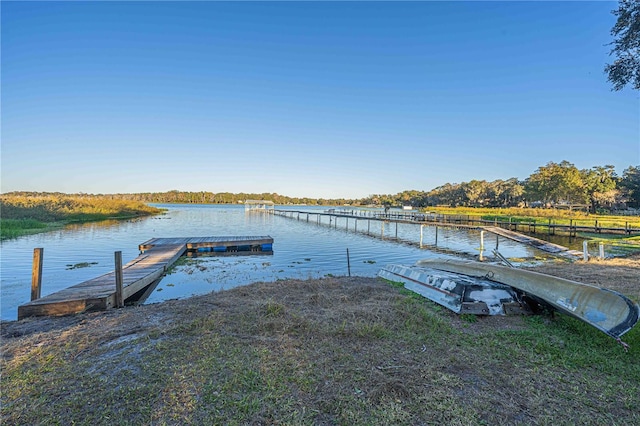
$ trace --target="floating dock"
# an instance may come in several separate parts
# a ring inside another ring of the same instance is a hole
[[[245,254],[273,254],[273,239],[269,236],[218,236],[216,237],[154,238],[139,245],[140,255],[122,267],[123,300],[136,300],[148,296],[149,288],[153,288],[171,266],[184,254],[240,255]],[[105,310],[116,306],[116,271],[111,272],[35,300],[18,307],[18,320],[31,316],[52,316],[72,314],[92,310]]]

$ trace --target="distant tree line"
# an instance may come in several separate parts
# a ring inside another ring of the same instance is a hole
[[[7,196],[20,197],[30,197],[34,198],[43,197],[63,198],[71,196],[77,199],[92,199],[96,198],[114,200],[127,200],[148,203],[203,204],[241,204],[248,200],[268,200],[280,205],[293,204],[318,205],[333,205],[354,204],[358,201],[344,198],[331,199],[300,197],[290,197],[274,193],[233,193],[225,192],[217,193],[206,191],[191,192],[187,191],[170,190],[166,192],[127,193],[109,194],[91,194],[83,193],[69,194],[54,192],[17,191],[3,194]]]
[[[459,183],[448,183],[428,191],[409,190],[393,195],[389,194],[374,195],[361,199],[350,199],[340,198],[334,199],[289,197],[275,193],[232,193],[226,192],[216,193],[205,191],[193,192],[177,191],[124,194],[72,194],[76,197],[85,198],[101,197],[116,200],[127,200],[152,203],[240,204],[247,200],[268,200],[280,205],[293,204],[318,205],[360,205],[393,206],[410,205],[414,207],[444,206],[485,207],[554,207],[579,204],[588,206],[590,211],[595,212],[601,209],[610,209],[631,207],[640,209],[640,166],[631,166],[623,171],[622,177],[617,175],[612,165],[598,166],[581,170],[567,160],[559,163],[550,162],[540,167],[525,180],[514,178],[489,182],[481,180]],[[35,192],[15,192],[10,194],[25,196],[41,196],[46,194]],[[68,195],[57,193],[47,193],[51,195]]]
[[[426,192],[412,190],[393,195],[374,195],[359,201],[364,204],[397,205],[411,205],[415,207],[423,207],[444,205],[448,206],[485,207],[506,207],[531,206],[552,207],[580,204],[588,205],[590,211],[595,212],[601,209],[640,207],[640,166],[632,166],[624,170],[622,177],[618,177],[612,165],[598,166],[581,170],[567,160],[559,163],[550,162],[546,165],[539,167],[536,171],[523,181],[513,178],[488,182],[484,180],[473,180],[469,182],[446,184]]]

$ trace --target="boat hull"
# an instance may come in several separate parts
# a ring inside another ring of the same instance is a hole
[[[589,324],[614,338],[618,338],[631,329],[638,321],[640,310],[637,304],[618,292],[562,278],[530,271],[471,261],[453,260],[428,259],[417,262],[417,266],[466,275],[473,277],[481,277],[510,286],[543,301],[559,311],[579,319]]]
[[[428,268],[392,264],[386,266],[379,271],[379,276],[394,282],[400,282],[407,288],[457,313],[465,313],[483,315],[500,315],[529,313],[527,307],[520,302],[519,295],[509,286],[486,280]]]

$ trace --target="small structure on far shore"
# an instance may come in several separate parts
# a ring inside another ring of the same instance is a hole
[[[271,201],[265,200],[246,200],[244,203],[245,211],[255,211],[253,210],[272,212],[275,208],[275,203]]]

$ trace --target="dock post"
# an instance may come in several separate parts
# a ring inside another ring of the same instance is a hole
[[[395,237],[397,240],[398,236],[398,222],[396,222],[395,225]]]
[[[423,231],[424,225],[421,224],[420,227],[420,242],[419,247],[422,248],[423,246]]]
[[[480,238],[479,257],[479,261],[483,261],[484,242],[484,232],[486,231],[480,231]]]
[[[436,224],[435,229],[435,245],[437,248],[438,238],[438,227]]]
[[[43,261],[43,248],[34,248],[33,256],[32,275],[31,297],[31,301],[38,300],[41,296],[42,267]]]
[[[370,219],[367,219],[367,225],[368,223],[367,230],[367,235],[370,235]]]
[[[601,259],[605,259],[604,247],[604,243],[602,242],[600,242],[599,245],[599,258]]]
[[[357,233],[357,223],[358,221],[357,217],[354,221],[354,232]]]
[[[589,257],[588,250],[588,240],[584,240],[586,241],[583,241],[583,259],[584,261],[588,261]]]
[[[348,248],[346,249],[347,255],[347,259],[348,273],[349,278],[351,276],[350,265],[350,261],[349,250]]]
[[[122,257],[122,252],[117,250],[114,254],[115,262],[115,288],[116,286],[115,299],[116,307],[120,308],[124,307],[123,288],[123,280]]]

